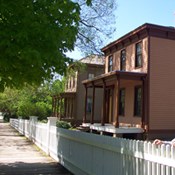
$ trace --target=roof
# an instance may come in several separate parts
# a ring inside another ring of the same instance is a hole
[[[146,23],[142,25],[135,29],[131,31],[125,35],[114,41],[110,43],[101,49],[103,52],[108,49],[114,46],[127,40],[132,40],[132,37],[136,35],[138,37],[140,37],[138,36],[144,33],[146,33],[146,35],[155,36],[155,35],[158,36],[167,37],[175,39],[175,28],[171,26],[163,26],[154,24]],[[165,36],[163,36],[162,32],[163,32]],[[158,33],[161,33],[161,35],[158,35]]]
[[[89,64],[104,65],[105,61],[105,57],[102,55],[98,55],[92,54],[94,55],[90,55],[79,60],[80,62]]]
[[[88,87],[92,87],[94,85],[101,86],[103,85],[103,81],[111,80],[116,79],[120,77],[120,79],[136,80],[141,80],[142,78],[147,76],[147,73],[140,72],[136,72],[120,71],[116,71],[118,70],[114,71],[104,74],[102,74],[93,78],[89,80],[90,79],[82,81],[82,83]]]

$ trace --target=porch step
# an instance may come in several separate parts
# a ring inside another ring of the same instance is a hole
[[[81,131],[88,132],[90,131],[90,127],[88,126],[86,126],[86,127],[81,125],[78,127],[76,128]]]

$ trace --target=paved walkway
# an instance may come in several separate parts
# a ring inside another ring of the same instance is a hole
[[[71,173],[69,172],[62,166],[56,162],[51,158],[47,156],[41,151],[31,142],[12,128],[9,124],[1,123],[0,123],[0,175],[71,175]]]

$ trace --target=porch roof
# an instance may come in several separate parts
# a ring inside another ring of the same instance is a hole
[[[104,82],[107,82],[117,79],[121,78],[119,79],[134,80],[141,80],[147,76],[147,73],[140,72],[136,72],[120,71],[114,71],[104,74],[102,74],[93,78],[89,80],[90,79],[82,81],[83,84],[87,87],[91,87],[95,86],[102,87]]]
[[[64,92],[59,94],[61,95],[59,96],[64,97],[75,97],[76,96],[76,92]]]
[[[60,98],[73,97],[77,96],[76,95],[76,92],[63,92],[57,95],[53,95],[52,97],[57,99]]]

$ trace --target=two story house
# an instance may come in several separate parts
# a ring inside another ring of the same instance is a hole
[[[74,125],[78,126],[83,123],[82,122],[82,117],[84,114],[84,110],[86,111],[87,115],[87,120],[89,123],[91,118],[92,104],[92,99],[93,93],[91,89],[87,94],[86,92],[86,105],[84,100],[85,94],[85,89],[82,83],[83,80],[88,79],[88,80],[92,79],[92,78],[104,73],[104,56],[96,55],[91,55],[86,57],[78,61],[83,64],[83,68],[79,71],[76,70],[73,75],[70,75],[65,84],[65,92],[62,93],[57,95],[53,96],[53,109],[52,107],[53,112],[53,116],[57,117],[61,120],[69,121],[70,122]],[[101,91],[100,89],[96,91],[96,97],[97,99],[95,103],[97,108],[96,107],[95,113],[96,117],[96,121],[100,121],[100,117],[102,111],[97,109],[102,106],[102,89]],[[72,69],[74,69],[74,65],[71,65]]]
[[[171,27],[167,27],[146,23],[106,46],[102,50],[105,55],[105,73],[90,80],[84,80],[83,83],[87,92],[89,88],[94,92],[93,101],[96,101],[95,90],[101,88],[103,92],[103,99],[101,121],[100,123],[95,123],[96,116],[94,113],[91,117],[92,123],[89,125],[92,130],[99,130],[102,132],[109,132],[118,135],[130,134],[135,133],[135,134],[139,133],[149,139],[160,138],[175,138],[175,28]],[[86,111],[84,111],[84,126],[88,125],[86,118]]]

